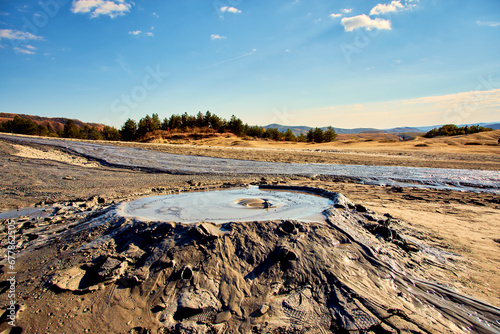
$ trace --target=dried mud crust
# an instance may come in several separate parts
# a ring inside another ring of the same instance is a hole
[[[307,149],[280,149],[233,147],[223,147],[196,145],[156,144],[130,143],[111,143],[116,145],[146,149],[161,152],[186,155],[192,155],[258,161],[297,163],[313,163],[359,165],[397,166],[439,168],[473,169],[484,170],[500,170],[500,148],[492,148],[492,154],[478,154],[434,152],[423,152],[402,149],[384,152],[384,150],[374,151],[359,149],[345,149],[325,148],[321,146],[317,148],[313,145]]]
[[[322,316],[306,313],[304,309],[322,310],[324,300],[308,299],[310,287],[322,286],[326,275],[301,287],[283,291],[279,284],[289,284],[286,267],[282,269],[280,260],[268,268],[263,263],[256,272],[266,268],[259,277],[281,277],[282,281],[271,281],[271,288],[259,288],[257,292],[276,288],[283,301],[279,305],[283,318],[275,319],[273,304],[258,299],[252,307],[246,306],[252,299],[245,294],[242,318],[223,307],[193,308],[188,305],[177,314],[174,329],[155,320],[166,305],[160,298],[158,303],[144,292],[151,287],[160,287],[166,276],[152,266],[147,279],[136,285],[147,272],[137,271],[130,286],[125,286],[120,279],[113,282],[114,276],[123,274],[131,268],[143,268],[135,259],[150,253],[147,247],[129,246],[125,249],[111,245],[101,248],[75,250],[105,236],[107,229],[95,226],[91,229],[79,229],[108,213],[113,203],[128,198],[182,191],[234,186],[246,183],[298,185],[345,193],[357,203],[381,213],[390,212],[393,217],[405,217],[406,221],[379,215],[375,216],[375,221],[363,217],[362,234],[369,240],[379,234],[387,245],[398,250],[398,254],[414,255],[417,263],[407,262],[409,272],[426,280],[433,278],[469,295],[499,306],[498,245],[499,195],[490,194],[362,185],[323,176],[301,177],[270,176],[245,178],[232,175],[175,175],[155,174],[107,167],[89,168],[53,161],[13,157],[14,148],[0,140],[0,194],[3,208],[23,207],[44,201],[50,217],[37,220],[22,217],[16,220],[23,247],[39,242],[28,254],[16,263],[19,274],[18,323],[27,332],[72,332],[188,333],[198,320],[203,324],[195,330],[236,332],[233,323],[249,321],[252,327],[242,327],[254,333],[326,332],[339,331],[331,313],[327,321]],[[340,250],[332,242],[337,235],[321,224],[311,233],[289,234],[299,225],[272,222],[268,224],[233,225],[240,238],[223,233],[209,242],[186,229],[173,228],[162,232],[163,242],[172,242],[174,249],[165,260],[165,269],[171,270],[174,281],[182,287],[189,287],[196,292],[197,276],[206,263],[238,263],[235,268],[258,267],[254,259],[270,258],[276,248],[283,246],[286,262],[294,263],[321,250],[326,239],[331,249]],[[420,255],[401,247],[397,238],[392,241],[385,239],[393,235],[391,229],[419,243],[437,260],[435,249],[462,256],[446,258],[448,262],[418,260]],[[272,235],[274,245],[256,246],[252,256],[234,256],[235,252],[224,258],[207,246],[218,243],[230,250],[250,240],[262,241],[261,233]],[[394,326],[416,332],[423,331],[407,319],[409,315],[394,308],[393,325],[384,323],[372,328],[373,332],[390,332]],[[75,286],[82,291],[57,290],[56,284],[65,285],[63,277],[84,277],[83,273],[88,274],[83,281],[68,280],[66,286]],[[294,251],[289,242],[298,238],[302,242],[308,239],[307,252]],[[448,296],[450,291],[440,292],[440,286],[431,286],[430,306],[439,295]],[[317,328],[301,327],[297,319],[306,319],[302,325],[318,319]],[[177,254],[181,259],[175,270],[168,267]],[[5,295],[6,267],[3,267],[1,292]],[[351,252],[343,258],[352,263],[360,262]],[[356,206],[347,210],[352,213],[363,213]],[[418,289],[427,291],[428,287],[417,282]],[[199,230],[214,232],[209,225]],[[313,271],[309,270],[303,277],[311,277]],[[427,295],[418,295],[418,300],[425,300]],[[377,255],[385,255],[382,247]],[[159,245],[155,240],[150,247]],[[371,259],[363,255],[359,259]]]
[[[224,184],[231,185],[252,182],[258,180],[258,176],[250,177],[219,175],[172,175],[164,173],[152,173],[124,168],[117,168],[99,165],[97,168],[92,161],[91,167],[59,161],[50,160],[33,157],[23,157],[15,156],[18,152],[11,143],[0,140],[0,209],[4,210],[22,208],[44,203],[49,204],[65,201],[79,201],[96,196],[104,197],[109,201],[146,195],[162,189],[176,190],[180,191],[190,189],[196,186],[200,188],[218,187]],[[40,145],[29,145],[40,151],[48,150],[56,154],[60,151]],[[72,152],[73,157],[82,158],[76,155]]]
[[[380,215],[360,204],[353,203],[342,195],[313,187],[300,186],[287,189],[312,192],[331,198],[335,204],[327,212],[328,224],[304,223],[289,220],[215,225],[208,223],[186,225],[159,221],[140,222],[122,217],[116,212],[116,205],[109,205],[98,198],[78,203],[54,204],[50,218],[34,220],[23,218],[17,219],[20,255],[17,261],[19,301],[18,324],[26,332],[36,332],[179,333],[333,333],[351,331],[379,333],[383,332],[466,333],[468,327],[476,332],[488,333],[488,326],[498,331],[499,309],[454,291],[450,274],[464,270],[465,260],[456,254],[445,252],[410,238],[402,227],[405,223],[388,215]],[[6,266],[1,279],[5,287]]]

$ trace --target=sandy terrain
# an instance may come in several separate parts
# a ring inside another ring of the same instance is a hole
[[[249,269],[248,265],[215,256],[213,260],[203,257],[212,247],[199,241],[177,250],[185,259],[173,256],[165,259],[163,275],[172,274],[170,280],[151,271],[151,278],[135,288],[128,288],[116,283],[101,284],[95,292],[70,292],[51,288],[50,281],[80,263],[96,261],[96,256],[113,252],[118,259],[125,251],[119,247],[120,239],[106,251],[101,247],[72,252],[110,233],[104,228],[85,230],[74,234],[67,232],[109,210],[116,202],[154,194],[252,184],[275,184],[291,186],[306,186],[341,193],[354,202],[372,210],[379,217],[390,217],[398,233],[446,254],[447,261],[440,264],[421,254],[402,253],[386,242],[374,247],[382,247],[398,261],[407,261],[410,276],[437,281],[458,292],[500,307],[500,197],[494,194],[407,188],[393,188],[334,181],[327,177],[253,175],[248,177],[225,175],[171,175],[104,166],[53,148],[26,146],[0,141],[0,193],[2,209],[31,206],[43,202],[51,216],[30,222],[29,218],[16,218],[20,239],[24,241],[27,256],[17,259],[16,269],[19,273],[17,291],[20,308],[17,324],[28,332],[125,332],[134,327],[154,329],[159,326],[154,318],[168,310],[168,294],[160,296],[154,286],[163,280],[171,282],[171,295],[179,297],[192,286],[210,290],[205,283],[174,279],[175,275],[184,275],[183,267],[170,267],[172,259],[187,264],[190,253],[194,262],[213,261],[218,266],[228,260],[231,268]],[[245,141],[230,144],[223,140],[206,146],[192,145],[127,144],[132,146],[177,153],[239,158],[257,160],[307,162],[370,163],[390,165],[481,169],[500,170],[500,147],[493,146],[497,132],[452,139],[419,139],[410,142],[382,143],[374,142],[325,144],[321,145],[257,143]],[[247,297],[257,296],[270,286],[262,283],[251,288],[239,281],[240,276],[226,273],[244,293],[229,289],[227,300],[223,293],[220,300],[228,305],[213,305],[218,311],[213,316],[230,318],[220,322],[229,327],[213,326],[218,332],[253,322],[257,332],[265,331],[267,320],[276,328],[295,328],[287,322],[273,324],[274,311],[280,305],[288,306],[297,298],[309,299],[310,290],[287,288],[280,293],[288,298],[278,302],[269,301],[264,308],[263,299]],[[446,332],[447,321],[442,319],[432,326],[419,318],[393,316],[397,320],[384,322],[384,326],[423,332]],[[237,227],[238,234],[252,238],[252,233],[268,233],[278,225],[258,226]],[[242,241],[231,236],[218,244],[220,254],[235,252]],[[319,227],[309,234],[311,242],[320,243],[330,233],[331,237],[344,238],[328,229]],[[264,281],[287,277],[294,284],[302,280],[278,268],[270,270]],[[311,272],[305,261],[294,264],[297,273]],[[231,305],[231,295],[247,298],[238,307]],[[266,314],[271,308],[270,315],[251,316],[248,310],[259,309]],[[37,238],[50,241],[43,247],[36,247]],[[397,303],[389,297],[379,296],[384,303]],[[267,250],[266,242],[276,243],[281,241],[259,239]],[[300,246],[299,257],[309,259]],[[373,270],[361,263],[357,270]],[[0,330],[9,328],[4,317]],[[3,268],[2,281],[6,282],[7,269]],[[463,145],[477,140],[483,145]],[[294,238],[285,237],[281,242],[288,243]],[[352,326],[362,328],[362,324],[355,322]],[[260,146],[252,149],[241,145]],[[8,232],[4,221],[3,233]],[[400,304],[401,309],[412,306]],[[192,233],[181,229],[178,233]],[[320,279],[314,275],[306,279]],[[258,293],[253,288],[265,289]],[[317,328],[318,333],[326,330]],[[232,250],[223,247],[237,247]],[[7,289],[2,289],[4,297]]]
[[[13,144],[12,146],[15,152],[12,154],[16,156],[33,159],[50,160],[54,161],[61,162],[73,165],[87,167],[92,167],[96,168],[99,167],[99,164],[95,162],[90,162],[85,158],[73,155],[68,154],[59,150],[49,149],[44,150],[26,146]]]
[[[256,140],[245,140],[229,135],[216,138],[194,141],[187,140],[181,141],[165,141],[146,143],[119,143],[118,145],[137,147],[171,153],[262,161],[310,163],[350,164],[365,165],[398,166],[492,170],[500,171],[500,147],[497,143],[500,134],[500,130],[464,136],[434,138],[430,139],[419,137],[408,141],[368,140],[364,139],[346,140],[320,144],[279,142]]]

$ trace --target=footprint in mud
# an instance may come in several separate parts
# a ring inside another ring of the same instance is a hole
[[[312,297],[311,289],[306,288],[301,291],[291,295],[282,302],[283,311],[288,318],[292,327],[298,327],[306,329],[316,329],[319,333],[327,332],[323,329],[329,327],[329,320],[321,317],[314,311],[320,309],[320,305],[316,303]]]

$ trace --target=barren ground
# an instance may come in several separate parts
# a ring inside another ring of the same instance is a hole
[[[25,147],[0,140],[0,187],[1,209],[24,208],[42,202],[47,204],[75,202],[84,203],[95,196],[103,197],[107,205],[123,200],[169,191],[185,191],[255,183],[309,186],[342,193],[348,198],[380,214],[386,213],[401,220],[405,234],[443,251],[460,255],[459,270],[444,273],[448,286],[500,308],[500,195],[481,193],[465,193],[411,188],[393,189],[386,187],[334,182],[326,177],[315,178],[270,176],[192,175],[174,175],[149,173],[106,167],[53,148]],[[457,138],[417,139],[408,142],[348,141],[320,145],[261,142],[222,138],[193,143],[163,145],[158,143],[140,144],[129,143],[119,144],[166,152],[265,161],[390,165],[425,167],[500,170],[500,146],[495,146],[500,131]],[[92,296],[52,292],[46,288],[46,266],[39,263],[48,263],[63,255],[56,246],[39,252],[36,259],[18,259],[16,271],[29,272],[31,277],[19,282],[18,291],[24,310],[19,313],[19,324],[30,332],[62,332],[61,329],[70,330],[68,317],[59,317],[72,309],[75,318],[82,322],[77,331],[93,325],[84,319],[92,306]],[[64,310],[55,306],[60,297],[64,299]],[[107,328],[99,328],[104,333]],[[94,237],[89,235],[88,242]]]

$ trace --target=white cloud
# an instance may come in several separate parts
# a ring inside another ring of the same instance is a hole
[[[128,3],[124,0],[74,0],[72,6],[71,11],[74,13],[80,13],[84,14],[89,13],[92,18],[97,17],[101,15],[107,15],[113,18],[117,16],[123,15],[127,12],[129,12],[132,5],[132,3]]]
[[[31,50],[36,50],[37,48],[31,45],[25,45],[24,47]]]
[[[476,23],[481,26],[498,27],[500,26],[500,21],[483,21],[480,20],[476,21]]]
[[[219,40],[228,38],[226,36],[222,36],[217,34],[213,34],[210,36],[211,40]]]
[[[353,9],[351,8],[346,8],[341,10],[342,12],[342,13],[346,14],[351,13]]]
[[[417,0],[407,0],[406,3],[401,3],[401,0],[394,0],[390,3],[386,4],[378,4],[370,10],[370,15],[377,15],[390,13],[394,12],[398,12],[415,8],[418,5],[414,2],[420,2]]]
[[[155,12],[153,12],[152,15],[153,17],[157,18],[161,17]]]
[[[333,18],[338,18],[342,16],[344,14],[335,13],[330,14],[330,17]]]
[[[29,55],[35,54],[35,52],[31,50],[26,49],[21,47],[14,47],[13,49],[18,53],[27,54],[31,54]]]
[[[16,30],[6,29],[0,29],[0,39],[5,38],[3,39],[24,40],[40,40],[44,39],[40,36],[37,36],[32,34],[28,32],[24,32]]]
[[[365,14],[356,16],[342,19],[341,23],[344,27],[345,31],[349,32],[359,28],[364,28],[367,30],[377,29],[382,30],[391,30],[391,22],[387,20],[381,19],[380,18],[372,19]]]
[[[221,12],[225,12],[238,14],[242,11],[234,7],[224,6],[222,7],[220,7]]]
[[[396,1],[393,1],[389,4],[378,4],[374,7],[372,9],[370,12],[370,15],[377,15],[384,14],[392,12],[396,12],[400,10],[402,10],[406,7],[398,0],[394,0]]]
[[[153,32],[144,32],[140,30],[134,30],[136,31],[131,31],[127,32],[131,35],[136,36],[145,36],[154,37],[154,36]]]

